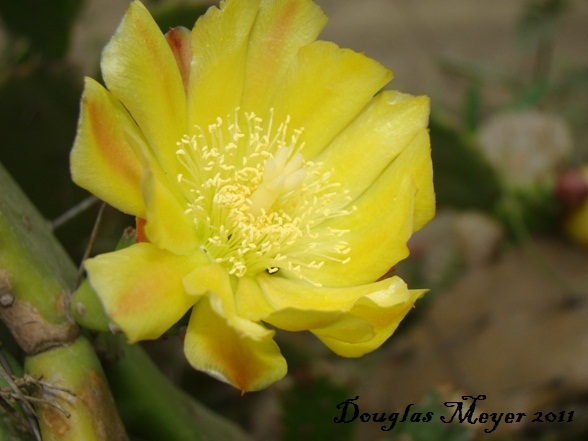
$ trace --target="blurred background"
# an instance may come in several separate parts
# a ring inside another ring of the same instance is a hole
[[[588,1],[582,0],[473,1],[469,0],[316,0],[330,18],[322,38],[365,53],[393,69],[396,77],[388,87],[414,94],[426,94],[432,98],[431,137],[439,215],[410,241],[411,256],[394,269],[412,286],[432,289],[382,349],[355,361],[338,358],[307,334],[278,334],[290,368],[287,378],[266,391],[244,395],[186,367],[178,336],[145,345],[169,377],[209,406],[239,423],[257,440],[467,440],[471,439],[526,440],[588,440]],[[68,221],[61,216],[89,196],[70,182],[68,156],[74,138],[83,75],[99,78],[99,55],[129,5],[126,0],[0,0],[0,160],[46,217],[55,222],[55,232],[76,262],[82,259],[99,207],[96,203]],[[333,423],[342,414],[336,405],[355,396],[362,412],[403,412],[409,403],[414,412],[454,412],[442,403],[461,400],[463,395],[487,395],[477,406],[488,412],[524,412],[527,416],[519,423],[502,423],[490,434],[483,432],[493,425],[448,424],[417,422],[399,423],[390,431],[380,431],[381,422]],[[211,2],[180,0],[145,1],[164,31],[179,24],[190,27]],[[107,208],[92,253],[112,250],[123,229],[135,221]],[[531,422],[536,412],[542,412],[543,422]]]

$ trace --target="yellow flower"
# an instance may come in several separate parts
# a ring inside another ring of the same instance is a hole
[[[139,218],[141,243],[85,261],[88,277],[112,321],[122,329],[131,342],[157,338],[192,308],[184,346],[190,364],[245,391],[263,388],[285,376],[286,364],[267,325],[289,331],[309,330],[340,356],[358,357],[382,345],[424,291],[408,289],[398,276],[376,281],[408,253],[406,243],[412,232],[423,226],[435,213],[428,131],[428,99],[389,91],[375,95],[391,78],[393,73],[365,56],[316,39],[327,19],[311,0],[229,0],[200,17],[192,31],[178,27],[163,35],[142,3],[133,2],[103,54],[101,67],[106,88],[87,78],[77,136],[71,156],[73,181],[121,210]]]

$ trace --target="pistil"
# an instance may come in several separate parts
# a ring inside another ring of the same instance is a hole
[[[258,216],[264,213],[268,213],[279,197],[299,186],[306,174],[306,170],[303,166],[304,160],[300,153],[296,153],[292,158],[288,159],[292,152],[292,147],[280,147],[275,156],[266,160],[263,171],[262,178],[262,182],[249,198],[251,206],[250,213],[254,216]]]

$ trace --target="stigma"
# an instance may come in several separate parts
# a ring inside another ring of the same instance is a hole
[[[339,183],[330,181],[331,171],[325,169],[323,164],[306,161],[303,155],[302,128],[291,129],[289,117],[276,124],[271,110],[265,120],[252,113],[243,112],[238,108],[224,120],[219,118],[205,129],[195,126],[193,135],[185,135],[177,144],[176,154],[182,170],[176,177],[181,196],[185,202],[185,215],[192,218],[201,240],[202,247],[215,262],[225,265],[229,274],[239,277],[264,271],[272,275],[282,270],[294,276],[314,283],[309,274],[323,266],[326,259],[347,263],[350,249],[344,238],[347,231],[321,228],[320,224],[327,219],[348,214],[355,209],[349,206],[348,192]]]
[[[297,152],[290,160],[289,157],[292,152],[292,147],[280,147],[277,151],[276,155],[266,160],[263,170],[261,183],[251,195],[249,199],[251,207],[250,211],[254,216],[258,216],[265,212],[267,213],[275,203],[280,196],[294,189],[300,185],[306,174],[306,169],[302,166],[304,162],[303,156]]]

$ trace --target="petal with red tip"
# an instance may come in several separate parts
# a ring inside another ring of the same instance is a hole
[[[175,58],[182,80],[185,92],[187,93],[189,85],[189,79],[192,59],[191,40],[191,31],[185,27],[179,26],[171,29],[165,34],[165,37]]]

